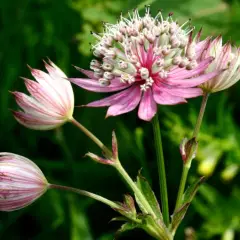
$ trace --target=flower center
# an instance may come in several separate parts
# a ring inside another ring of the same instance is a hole
[[[189,70],[193,68],[197,65],[195,58],[195,45],[189,34],[193,29],[186,26],[188,22],[180,26],[172,20],[172,13],[164,20],[160,11],[155,18],[151,17],[149,8],[146,8],[146,13],[144,17],[140,17],[137,9],[131,14],[129,14],[129,20],[121,16],[120,21],[116,24],[104,23],[105,31],[101,35],[94,33],[92,34],[97,38],[97,42],[93,47],[93,53],[99,60],[92,60],[90,67],[94,72],[95,77],[99,80],[100,84],[105,85],[111,84],[111,80],[115,78],[119,78],[121,82],[128,84],[138,83],[143,91],[146,91],[153,83],[156,78],[162,79],[167,78],[169,72],[172,68],[177,66]]]

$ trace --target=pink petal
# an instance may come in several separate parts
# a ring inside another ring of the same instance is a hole
[[[87,90],[95,92],[112,92],[124,89],[128,87],[129,87],[129,85],[125,83],[121,83],[119,79],[120,78],[116,78],[112,80],[111,79],[111,84],[108,86],[101,86],[99,82],[96,80],[92,79],[74,78],[70,78],[69,80],[73,83]]]
[[[177,104],[186,103],[187,101],[182,97],[171,95],[170,93],[166,92],[155,84],[153,86],[153,97],[155,101],[159,104],[164,105],[173,105]]]
[[[191,70],[187,70],[183,68],[177,68],[177,69],[170,72],[167,80],[177,80],[185,78],[189,78],[199,74],[205,70],[214,59],[213,57],[210,57],[200,62],[197,67]]]
[[[178,79],[176,80],[166,79],[166,83],[174,86],[183,88],[194,87],[199,85],[213,78],[222,72],[220,71],[215,71],[213,72],[201,75],[197,77],[188,79]]]
[[[153,96],[151,88],[150,88],[146,91],[145,91],[141,100],[138,111],[138,117],[143,120],[147,121],[151,121],[152,117],[153,118],[157,111],[157,105],[153,98]]]
[[[125,91],[127,94],[121,98],[114,104],[109,107],[107,113],[106,117],[111,116],[116,116],[125,113],[129,112],[135,109],[139,103],[141,98],[141,91],[139,86],[133,86]]]
[[[210,44],[211,38],[209,37],[204,40],[198,43],[197,42],[196,49],[196,59],[199,59],[201,56],[204,50],[207,49],[208,45]]]
[[[161,90],[175,96],[178,96],[184,98],[191,98],[200,96],[204,93],[203,92],[201,88],[177,88],[163,84],[164,83],[157,83],[157,84]]]
[[[100,100],[92,102],[84,106],[89,107],[101,107],[113,105],[123,98],[127,97],[136,87],[137,86],[131,86],[131,87],[127,89],[115,94]]]
[[[98,79],[94,76],[94,72],[92,71],[86,70],[76,66],[74,66],[77,70],[81,72],[89,78],[92,79]]]
[[[13,114],[16,120],[21,124],[31,129],[40,130],[49,130],[57,127],[61,125],[61,124],[65,122],[62,120],[58,120],[50,118],[40,118],[39,116],[35,116],[27,113],[13,111]]]

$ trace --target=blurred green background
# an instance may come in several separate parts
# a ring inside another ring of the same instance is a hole
[[[230,40],[238,46],[240,42],[240,2],[232,0],[149,0],[145,1],[133,0],[14,0],[0,0],[0,75],[1,79],[0,86],[0,151],[8,151],[28,157],[38,164],[50,182],[73,186],[97,193],[116,201],[122,201],[122,195],[129,191],[113,168],[96,164],[83,156],[88,151],[99,153],[98,148],[79,131],[69,124],[56,131],[40,132],[27,129],[19,125],[13,118],[9,109],[17,109],[16,105],[8,90],[25,90],[23,82],[18,76],[31,77],[26,64],[43,70],[43,60],[48,57],[65,71],[68,76],[75,77],[82,75],[73,68],[71,64],[87,68],[92,57],[89,44],[93,39],[89,30],[102,31],[102,21],[114,23],[121,13],[138,7],[143,14],[145,4],[151,4],[153,15],[161,8],[167,16],[170,11],[181,22],[191,18],[197,29],[203,26],[203,36],[223,34],[224,41]],[[240,239],[240,187],[239,183],[240,151],[240,106],[240,83],[228,90],[215,94],[210,97],[201,133],[198,156],[191,170],[189,181],[200,175],[208,175],[208,181],[200,190],[176,236],[178,240],[211,239],[227,240]],[[98,240],[112,240],[120,224],[108,222],[117,214],[104,205],[83,197],[51,190],[31,206],[17,212],[0,214],[0,239],[38,240],[43,239]],[[151,124],[138,120],[134,112],[115,118],[105,119],[106,109],[95,109],[75,108],[75,117],[107,144],[111,143],[111,132],[114,128],[118,137],[121,161],[131,176],[135,177],[139,169],[144,166],[143,173],[149,179],[158,197],[158,188],[155,157],[153,145]],[[191,99],[188,104],[170,107],[159,106],[159,115],[162,122],[164,150],[167,170],[170,208],[173,211],[181,170],[181,161],[178,146],[182,138],[191,134],[197,115],[201,99]],[[104,95],[87,92],[74,86],[77,106],[99,98]],[[118,239],[152,239],[141,231],[136,230],[123,235]]]

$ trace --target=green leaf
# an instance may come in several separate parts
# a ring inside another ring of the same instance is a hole
[[[185,203],[182,207],[175,212],[172,217],[171,230],[172,234],[173,232],[174,234],[177,229],[179,225],[183,219],[190,204],[191,203]]]
[[[137,185],[140,190],[145,197],[146,199],[149,203],[156,215],[158,219],[162,219],[162,215],[159,204],[155,195],[149,184],[146,179],[142,176],[141,176],[139,172],[137,179]],[[138,199],[136,197],[136,200],[141,210],[144,212],[144,208],[139,203]]]
[[[194,182],[191,186],[190,185],[184,194],[183,197],[183,206],[186,203],[190,203],[193,199],[200,186],[205,180],[206,179],[204,176]]]
[[[118,238],[120,234],[124,233],[124,232],[132,230],[138,227],[138,224],[130,222],[126,222],[128,223],[124,223],[121,227],[116,233],[116,238]]]
[[[110,221],[110,222],[119,221],[127,222],[129,219],[123,216],[117,216],[119,217],[112,218]]]
[[[176,210],[172,216],[171,231],[174,234],[185,215],[189,206],[191,203],[197,191],[202,183],[204,182],[205,178],[206,177],[201,177],[201,178],[194,182],[186,191],[183,196],[182,204],[180,208]]]

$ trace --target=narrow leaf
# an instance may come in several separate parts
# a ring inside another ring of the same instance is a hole
[[[182,204],[189,203],[192,201],[201,184],[205,181],[206,178],[204,176],[194,182],[191,186],[190,185],[186,191],[183,196],[183,200]]]
[[[172,217],[171,230],[172,234],[173,232],[174,234],[177,229],[179,225],[183,219],[185,215],[190,204],[191,203],[185,203],[181,208],[174,213]]]
[[[183,196],[182,204],[180,208],[176,210],[172,216],[171,232],[174,234],[185,215],[189,206],[191,203],[197,191],[202,183],[204,182],[205,178],[206,177],[201,177],[201,178],[194,182],[186,191]]]
[[[162,215],[159,204],[155,195],[149,184],[146,179],[142,176],[141,177],[140,172],[137,178],[137,185],[140,190],[145,197],[146,199],[149,203],[156,215],[158,219],[162,219]],[[139,207],[141,208],[140,204]]]
[[[120,234],[124,233],[124,232],[132,230],[138,227],[137,224],[128,222],[126,223],[124,223],[121,227],[116,233],[116,238],[118,238]]]

